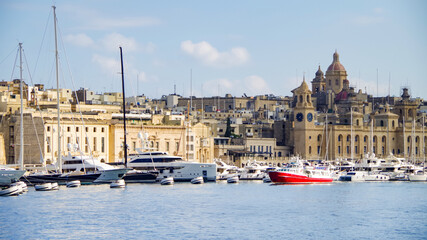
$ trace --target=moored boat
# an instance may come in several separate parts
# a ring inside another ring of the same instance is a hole
[[[161,185],[173,185],[174,183],[174,178],[170,177],[168,177],[161,179],[160,182]]]
[[[48,182],[50,183],[43,183],[34,185],[35,190],[38,191],[48,191],[52,190],[52,183]]]
[[[121,179],[119,180],[117,180],[113,182],[110,184],[110,188],[124,188],[126,186],[125,181],[126,180]]]
[[[0,190],[0,196],[14,196],[19,195],[20,190],[19,186],[15,185],[16,186],[10,186],[6,188]]]
[[[239,181],[239,177],[237,176],[232,176],[228,178],[227,179],[227,183],[238,183]]]
[[[72,188],[79,187],[81,186],[81,182],[78,180],[72,180],[74,181],[67,182],[66,185],[68,188]]]
[[[200,177],[193,178],[191,181],[192,184],[203,184],[204,182],[204,180],[202,176],[198,176]]]

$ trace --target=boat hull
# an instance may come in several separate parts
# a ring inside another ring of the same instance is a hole
[[[24,170],[1,170],[0,173],[0,186],[7,186],[11,184],[12,183],[19,181],[19,179],[23,176],[26,171]]]
[[[269,171],[269,176],[272,182],[275,183],[328,183],[333,181],[333,179],[331,178],[321,178],[309,177],[305,175],[294,174],[285,172],[271,171],[270,173]]]

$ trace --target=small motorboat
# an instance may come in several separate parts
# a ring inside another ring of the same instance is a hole
[[[59,184],[57,182],[53,182],[52,184],[51,182],[52,188],[52,190],[59,190]]]
[[[202,176],[198,176],[200,177],[193,178],[191,181],[192,184],[203,184],[204,182],[204,180]]]
[[[0,190],[0,196],[15,196],[21,194],[18,192],[22,191],[22,187],[21,187],[17,185],[13,185],[15,186],[10,186],[4,189]]]
[[[263,182],[266,183],[271,183],[272,182],[269,176],[265,176],[263,179]]]
[[[79,186],[81,186],[81,182],[78,180],[72,180],[74,181],[67,182],[66,186],[69,188],[81,187]]]
[[[28,191],[28,187],[27,186],[24,182],[20,181],[18,182],[12,183],[11,186],[18,186],[19,190],[19,194],[21,194]]]
[[[161,185],[173,185],[174,183],[174,181],[173,177],[168,177],[161,179],[160,182]]]
[[[48,182],[50,183],[43,183],[34,185],[35,190],[38,191],[48,191],[52,190],[52,183]]]
[[[227,183],[238,183],[239,181],[239,177],[237,176],[233,176],[228,178],[227,179]]]
[[[119,180],[114,181],[110,184],[110,188],[123,188],[127,185],[125,185],[125,181],[123,179],[119,179]]]

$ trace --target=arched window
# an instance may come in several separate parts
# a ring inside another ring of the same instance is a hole
[[[393,129],[395,127],[395,123],[393,119],[392,124]]]
[[[351,141],[351,136],[349,135],[347,135],[347,142]]]
[[[367,136],[364,136],[364,142],[367,142]]]
[[[359,119],[357,119],[356,122],[356,126],[359,126]]]
[[[310,95],[307,95],[307,103],[310,103]]]
[[[373,142],[377,142],[377,136],[375,136],[374,135]]]
[[[317,141],[321,141],[322,136],[319,134],[317,138]]]
[[[380,126],[383,127],[384,125],[384,121],[382,119],[380,122]]]
[[[411,138],[412,137],[408,137],[407,140],[408,144],[410,142]]]
[[[415,138],[415,142],[419,143],[417,142],[419,142],[419,137],[418,136]]]
[[[338,138],[339,143],[341,141],[342,135],[339,135]]]
[[[384,135],[382,138],[382,142],[384,143],[386,139],[386,137]]]
[[[304,96],[300,95],[300,103],[304,102],[303,101],[303,97]]]
[[[357,134],[355,137],[355,142],[358,142],[359,140],[359,136]]]

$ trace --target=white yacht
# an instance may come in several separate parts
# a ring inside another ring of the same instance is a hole
[[[422,170],[418,170],[412,174],[408,175],[409,181],[427,181],[427,174]]]
[[[266,171],[267,167],[266,166],[262,166],[255,161],[251,162],[247,162],[249,163],[242,169],[240,169],[239,174],[239,179],[242,180],[263,180],[264,177],[266,177]]]
[[[216,172],[217,168],[215,163],[200,163],[185,161],[182,157],[176,156],[170,156],[165,152],[157,151],[141,152],[140,150],[138,155],[132,156],[128,162],[127,166],[134,169],[139,170],[151,171],[153,170],[158,171],[158,180],[168,177],[172,177],[176,181],[191,181],[194,177],[202,176],[205,181],[216,181]]]
[[[70,153],[66,156],[62,157],[62,167],[63,173],[44,174],[36,173],[26,176],[25,180],[32,184],[36,184],[50,182],[59,182],[61,185],[74,180],[79,180],[82,184],[101,183],[110,183],[123,177],[131,169],[123,168],[118,168],[101,162],[95,158],[89,156],[79,155],[71,155]],[[47,166],[47,169],[53,171],[59,168],[53,164]]]
[[[339,177],[339,181],[347,181],[358,182],[365,181],[365,177],[369,174],[365,171],[351,171],[346,174],[342,176]]]
[[[239,169],[238,167],[226,164],[226,163],[219,159],[215,159],[217,160],[214,160],[217,166],[217,180],[226,180],[230,177],[239,175],[238,174]]]
[[[11,184],[12,183],[19,181],[20,178],[24,175],[26,171],[24,170],[17,170],[15,169],[2,166],[0,166],[0,186],[6,186]]]

